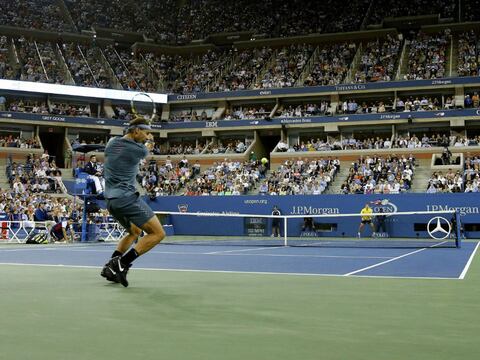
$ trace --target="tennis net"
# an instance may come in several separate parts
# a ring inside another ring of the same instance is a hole
[[[361,214],[285,215],[277,216],[261,214],[255,214],[163,212],[157,212],[169,235],[164,242],[179,244],[206,244],[238,246],[311,246],[352,247],[388,247],[411,248],[436,247],[461,247],[461,226],[459,213],[450,211],[435,212],[419,211],[412,212],[378,213]]]

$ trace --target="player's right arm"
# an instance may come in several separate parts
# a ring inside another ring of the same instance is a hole
[[[146,140],[145,144],[144,144],[147,148],[150,153],[153,149],[155,145],[153,134],[149,133]]]

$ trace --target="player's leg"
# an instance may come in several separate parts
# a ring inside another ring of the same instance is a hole
[[[158,219],[149,206],[136,195],[125,198],[112,200],[107,202],[107,206],[110,213],[129,233],[120,242],[115,253],[118,255],[114,257],[104,266],[113,274],[114,278],[125,286],[129,286],[126,278],[126,274],[132,262],[139,256],[151,249],[165,237],[165,233]],[[146,235],[139,239],[136,245],[129,250],[128,249],[140,234],[141,230],[145,231]]]
[[[362,221],[359,226],[358,233],[358,237],[360,238],[362,232],[364,227],[364,222]]]
[[[160,242],[165,236],[164,230],[157,217],[154,214],[147,222],[139,227],[147,234],[138,240],[137,244],[129,250],[122,256],[116,256],[110,260],[106,267],[109,268],[114,275],[116,280],[126,287],[128,286],[128,282],[126,276],[132,262],[140,256],[147,252]]]
[[[60,241],[57,235],[53,230],[54,229],[50,230],[49,234],[52,242],[56,242]]]
[[[131,224],[129,231],[119,242],[114,252],[112,253],[111,258],[112,259],[116,257],[121,256],[125,253],[138,238],[143,231],[133,224]],[[108,265],[109,263],[108,261],[103,268],[101,272],[101,276],[112,282],[118,282],[116,274],[113,273]],[[127,269],[127,273],[130,266],[128,264]]]
[[[385,223],[381,221],[377,224],[376,232],[379,234],[387,232],[385,230]]]
[[[123,237],[119,242],[116,249],[117,254],[115,255],[123,255],[131,246],[138,238],[141,234],[142,230],[135,225],[131,223],[129,231],[126,236]]]
[[[121,212],[123,218],[127,220],[129,224],[129,233],[134,235],[137,231],[134,226],[144,231],[146,235],[139,239],[136,245],[121,256],[114,257],[107,265],[112,271],[118,281],[124,286],[128,286],[128,282],[126,276],[128,270],[132,262],[141,255],[147,252],[161,241],[166,236],[163,228],[158,219],[147,204],[136,197],[134,201],[128,201],[128,205],[122,204],[121,210],[114,209],[117,214]],[[130,238],[125,241],[125,247],[131,239]]]
[[[145,224],[141,226],[141,229],[146,232],[146,235],[139,239],[137,243],[134,247],[139,256],[145,253],[161,242],[165,237],[165,232],[157,217],[153,215]]]
[[[135,202],[127,201],[126,204],[120,199],[107,200],[107,207],[110,214],[127,232],[127,233],[119,242],[114,252],[112,253],[111,258],[104,266],[101,272],[101,276],[112,282],[119,282],[115,271],[112,270],[111,259],[122,256],[131,246],[140,235],[141,233],[141,229],[130,221],[130,218],[128,213],[124,210],[134,208]],[[130,265],[129,263],[126,268],[127,273]],[[138,211],[138,207],[132,210],[134,211]]]

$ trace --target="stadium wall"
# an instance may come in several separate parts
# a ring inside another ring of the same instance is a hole
[[[370,203],[375,213],[381,208],[387,213],[397,212],[459,210],[465,230],[465,235],[470,238],[478,238],[480,234],[480,193],[442,194],[411,194],[385,195],[332,195],[310,196],[303,195],[295,196],[226,196],[186,197],[182,196],[160,197],[154,200],[145,199],[154,211],[201,213],[216,214],[270,214],[274,205],[279,207],[283,215],[309,215],[359,213],[366,203]],[[164,222],[173,225],[175,235],[186,235],[239,236],[256,234],[245,223],[245,219],[232,217],[200,217],[176,215],[168,215]],[[387,231],[391,237],[427,237],[426,231],[419,230],[433,217],[429,215],[415,215],[417,216],[392,217],[387,218]],[[361,218],[328,217],[314,220],[323,229],[317,232],[318,237],[342,237],[356,236]],[[288,236],[301,236],[302,218],[288,220]],[[263,222],[264,232],[258,230],[258,235],[270,235],[271,221]],[[451,215],[442,215],[450,220]]]

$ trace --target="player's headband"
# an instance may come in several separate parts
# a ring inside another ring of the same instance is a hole
[[[127,130],[129,131],[133,130],[137,128],[143,130],[152,130],[150,125],[144,124],[135,124],[137,125],[132,125],[128,126]]]

